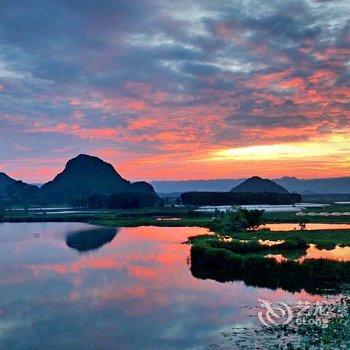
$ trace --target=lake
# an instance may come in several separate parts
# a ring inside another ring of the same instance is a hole
[[[289,293],[279,289],[274,290],[248,287],[241,282],[227,283],[196,279],[191,274],[189,266],[189,245],[182,244],[189,236],[207,233],[205,228],[176,228],[144,227],[112,229],[77,223],[6,223],[0,225],[0,349],[197,349],[208,349],[210,345],[220,349],[230,349],[235,348],[225,334],[234,327],[243,335],[259,326],[256,309],[259,305],[258,298],[273,301],[296,302],[300,300],[319,301],[321,296],[311,296],[305,292]],[[247,336],[245,340],[254,349],[254,337]]]

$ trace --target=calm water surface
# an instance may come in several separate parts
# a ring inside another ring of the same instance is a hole
[[[22,224],[0,224],[0,349],[208,349],[214,343],[219,349],[233,349],[232,345],[226,343],[222,333],[234,327],[255,327],[259,324],[252,308],[259,305],[258,298],[290,302],[301,300],[317,300],[321,297],[308,295],[304,292],[292,294],[279,289],[275,290],[247,287],[242,283],[220,283],[213,281],[196,279],[191,275],[188,264],[189,246],[181,244],[188,236],[206,233],[206,228],[169,228],[147,227],[111,229],[74,223],[26,223]]]

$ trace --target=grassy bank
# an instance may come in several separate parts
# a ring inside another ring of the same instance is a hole
[[[271,213],[265,212],[263,216],[265,222],[270,223],[283,223],[287,222],[294,223],[304,222],[321,223],[350,223],[350,215],[334,216],[311,216],[305,215],[299,216],[292,212],[273,212]],[[323,208],[309,208],[303,212],[306,214],[311,213],[316,213],[318,214],[323,212],[332,213],[350,213],[350,206],[344,205],[340,205],[332,204]]]
[[[7,212],[2,221],[5,222],[84,222],[99,225],[113,227],[161,226],[172,227],[182,227],[186,226],[195,227],[205,227],[219,233],[218,226],[223,219],[222,214],[216,216],[212,213],[202,213],[194,212],[192,208],[160,207],[162,208],[151,208],[120,210],[103,210],[87,212],[63,213],[59,213],[54,211],[50,213],[27,211],[15,211]],[[338,244],[342,246],[350,246],[350,230],[328,230],[306,231],[275,232],[269,231],[247,231],[241,230],[227,231],[223,230],[222,235],[229,236],[236,240],[248,240],[252,242],[256,242],[260,239],[265,240],[281,240],[292,241],[301,240],[308,244],[315,244],[319,247],[330,248]],[[280,216],[280,222],[291,222],[291,213],[276,213],[272,216]],[[263,214],[268,215],[272,218],[271,214]],[[321,218],[324,219],[333,219],[331,218]]]
[[[345,246],[350,246],[350,230],[317,230],[313,231],[290,231],[286,232],[264,231],[253,231],[238,232],[232,233],[232,237],[239,240],[245,240],[256,241],[260,239],[263,240],[269,240],[273,241],[282,240],[291,240],[300,239],[304,241],[309,244],[316,244],[317,247],[322,248],[330,248],[336,245]]]
[[[310,223],[350,223],[350,215],[342,216],[311,216],[305,215],[301,216],[297,216],[296,213],[264,213],[263,218],[265,223],[295,223],[297,224],[301,222]],[[304,213],[308,213],[312,212],[317,213],[317,211],[313,211],[309,210]],[[327,212],[330,210],[322,210]],[[329,211],[332,212],[334,211]]]
[[[282,288],[292,292],[304,289],[313,292],[334,288],[345,282],[350,282],[350,263],[323,259],[306,259],[302,261],[294,261],[305,254],[309,244],[314,244],[320,248],[333,248],[337,245],[350,246],[350,230],[330,230],[275,232],[267,230],[259,231],[240,229],[236,222],[248,223],[244,216],[233,213],[227,213],[224,217],[214,220],[212,226],[219,232],[212,236],[194,237],[190,239],[191,246],[191,269],[194,276],[201,278],[209,278],[221,281],[231,281],[240,280],[249,285],[272,288]],[[289,259],[278,261],[275,259],[265,257],[269,254],[279,254]],[[261,244],[260,240],[267,241],[281,241],[277,245]],[[258,219],[259,213],[255,213]]]
[[[210,227],[211,219],[203,217],[201,218],[190,218],[182,217],[181,220],[169,220],[165,219],[159,220],[156,218],[149,218],[141,217],[139,218],[126,218],[104,219],[95,219],[90,221],[90,223],[98,225],[113,227],[127,227],[148,226],[171,227]]]
[[[191,271],[194,277],[202,279],[211,279],[222,282],[233,281],[242,281],[249,286],[260,287],[274,289],[280,288],[294,293],[303,289],[312,294],[317,294],[334,292],[338,291],[342,283],[350,282],[350,262],[345,262],[333,261],[322,259],[309,259],[299,262],[291,260],[279,262],[272,258],[266,258],[262,255],[247,253],[243,254],[235,252],[223,247],[219,248],[214,247],[206,240],[202,240],[192,243],[191,252]]]
[[[13,223],[26,222],[85,222],[100,225],[114,227],[158,226],[178,227],[187,226],[195,226],[210,227],[212,220],[211,215],[199,214],[188,209],[174,208],[145,208],[143,209],[125,210],[103,211],[104,210],[82,213],[59,213],[54,211],[50,213],[27,211],[13,211],[7,214],[3,217],[2,222],[9,222]]]
[[[77,211],[74,213],[59,213],[60,210],[51,209],[38,211],[25,210],[21,211],[17,210],[6,211],[1,218],[2,222],[61,222],[65,221],[70,222],[100,222],[105,225],[130,226],[146,225],[167,226],[200,226],[209,227],[215,229],[215,221],[221,221],[225,213],[211,213],[195,212],[196,207],[164,207],[133,209],[101,210],[93,210],[89,211],[85,210]],[[327,217],[313,216],[296,216],[296,213],[270,213],[264,212],[262,220],[265,223],[298,223],[302,222],[309,223],[350,223],[350,216],[331,216]],[[320,212],[324,211],[331,212],[341,212],[350,211],[349,206],[343,206],[333,205],[323,209],[317,208],[307,210],[306,213],[311,212]],[[177,221],[171,220],[157,220],[160,218],[181,218]],[[71,209],[66,210],[71,211]]]

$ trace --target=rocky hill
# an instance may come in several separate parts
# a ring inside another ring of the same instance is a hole
[[[71,159],[66,165],[65,169],[52,180],[41,187],[42,194],[46,201],[53,203],[68,203],[72,200],[80,197],[89,197],[95,195],[101,195],[106,196],[120,193],[147,194],[157,196],[152,186],[145,182],[132,183],[126,180],[121,176],[117,172],[112,165],[96,157],[81,154],[75,158]]]
[[[281,194],[286,193],[290,193],[285,188],[279,185],[273,181],[269,179],[264,179],[260,177],[255,176],[246,180],[237,186],[232,189],[231,192],[235,192],[236,193],[240,192],[263,193],[277,193]]]

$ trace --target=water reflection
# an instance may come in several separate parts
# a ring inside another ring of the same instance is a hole
[[[310,244],[310,245],[306,252],[302,251],[298,251],[290,253],[291,252],[286,252],[283,254],[268,254],[267,257],[272,257],[279,261],[293,260],[297,261],[302,262],[307,259],[324,259],[333,260],[337,261],[350,262],[350,247],[345,247],[337,246],[331,249],[323,249],[319,248],[314,244]]]
[[[121,228],[112,240],[87,254],[80,254],[66,245],[66,237],[78,232],[98,229],[84,224],[39,224],[0,224],[0,343],[2,349],[119,349],[204,349],[221,339],[221,331],[233,326],[252,327],[258,323],[256,317],[249,317],[252,307],[260,305],[257,298],[290,302],[301,300],[319,300],[320,296],[311,296],[304,292],[288,293],[278,288],[274,290],[249,287],[240,282],[222,284],[214,281],[197,279],[193,277],[186,263],[189,253],[189,245],[180,244],[190,236],[208,233],[204,228],[167,228],[153,227]],[[35,233],[40,233],[39,238],[34,238]]]
[[[311,259],[309,258],[318,259],[328,259],[340,261],[350,261],[350,247],[344,247],[336,246],[335,248],[331,249],[320,249],[315,246],[317,245],[311,244],[307,251],[305,256],[304,256],[299,260]]]
[[[67,235],[66,239],[66,243],[68,247],[72,248],[80,252],[85,252],[98,249],[106,244],[111,242],[117,234],[117,230],[114,228],[102,228],[94,230],[86,230],[74,233]]]

